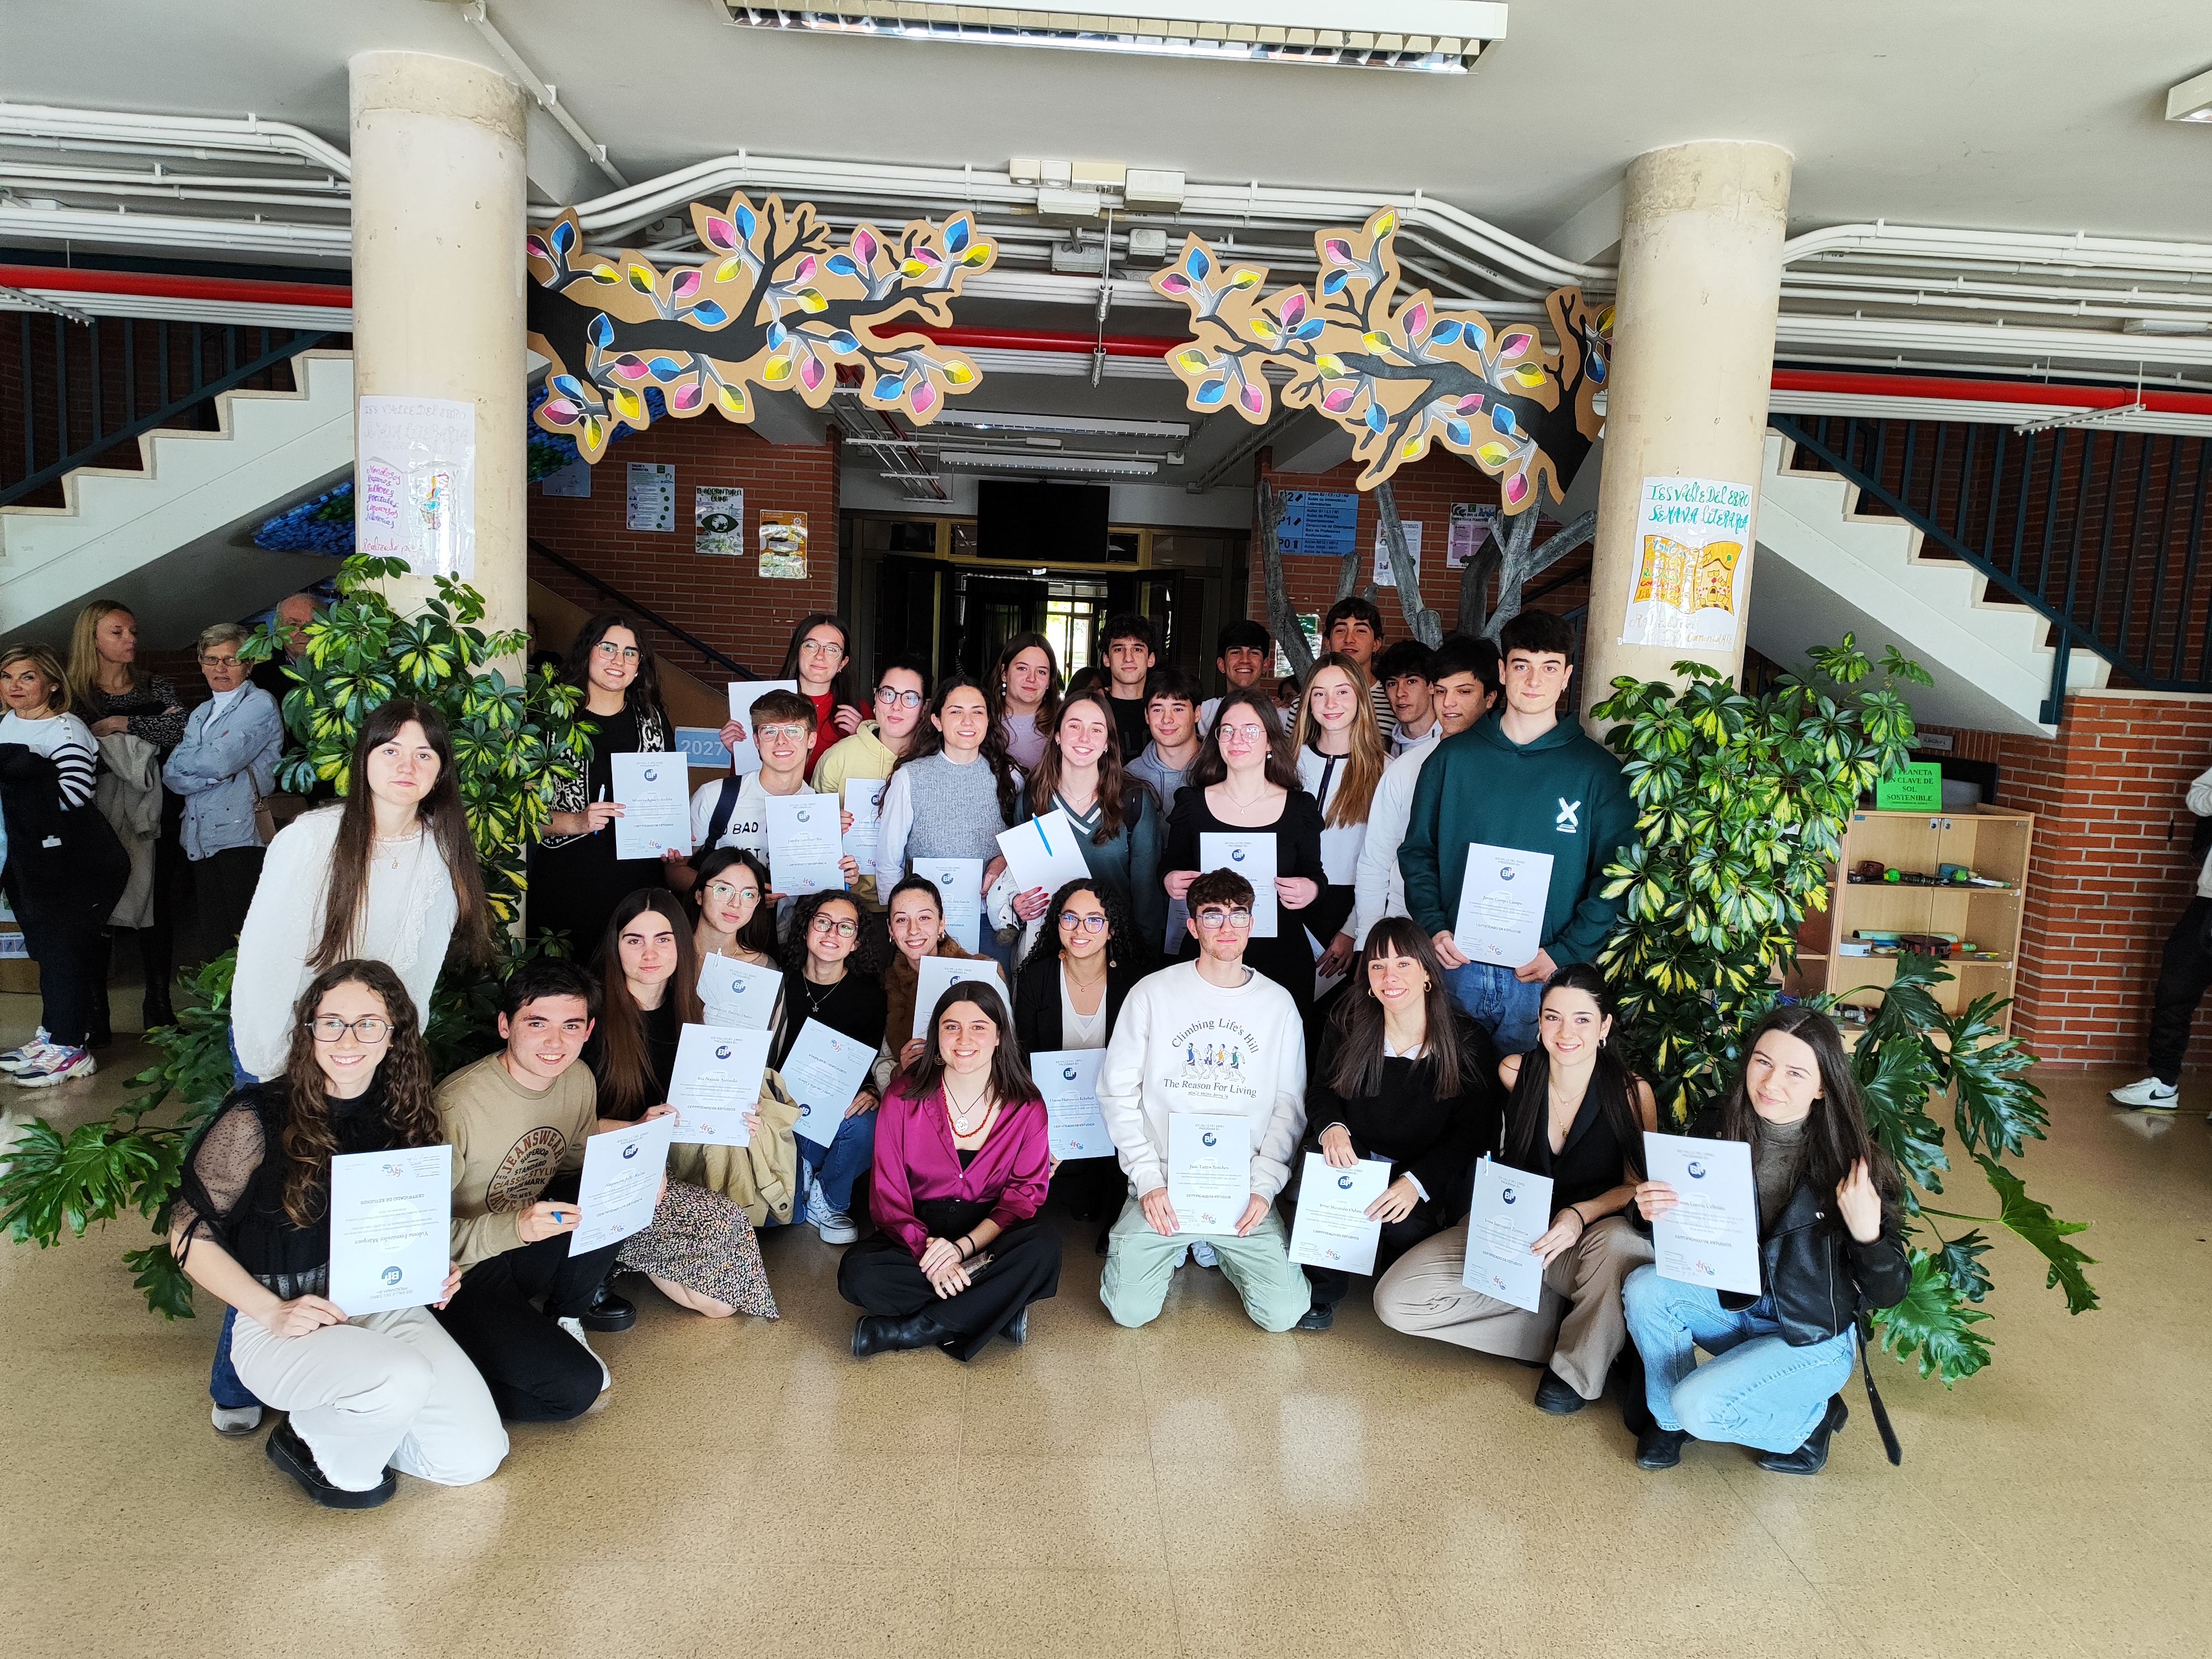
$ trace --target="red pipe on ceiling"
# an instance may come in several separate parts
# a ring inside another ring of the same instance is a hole
[[[349,286],[183,275],[0,264],[0,286],[46,292],[75,292],[216,301],[351,308],[353,294]]]

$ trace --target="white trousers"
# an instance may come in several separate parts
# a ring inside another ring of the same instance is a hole
[[[368,1491],[380,1484],[386,1466],[441,1485],[461,1486],[484,1480],[497,1468],[509,1444],[489,1390],[471,1361],[425,1307],[371,1314],[296,1337],[279,1338],[241,1312],[235,1324],[231,1358],[242,1381],[263,1401],[286,1413],[330,1482],[345,1491]]]

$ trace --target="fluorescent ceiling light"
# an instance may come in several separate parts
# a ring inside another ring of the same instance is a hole
[[[927,0],[851,0],[816,7],[753,5],[720,0],[733,23],[742,26],[876,37],[1182,57],[1225,62],[1287,62],[1458,74],[1467,72],[1486,45],[1505,37],[1507,7],[1501,0],[1141,0],[1133,11],[957,5]]]
[[[946,410],[931,423],[939,428],[953,427],[976,430],[1184,439],[1189,435],[1190,427],[1185,422],[961,410]]]
[[[2212,70],[2169,88],[2166,102],[2166,119],[2212,124]]]
[[[1135,477],[1156,474],[1159,463],[1151,459],[1112,459],[983,450],[945,450],[936,458],[939,465],[1006,470],[1030,472],[1044,471]]]

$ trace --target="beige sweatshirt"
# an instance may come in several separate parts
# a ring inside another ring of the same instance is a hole
[[[452,1251],[462,1271],[520,1244],[517,1216],[532,1204],[556,1170],[581,1167],[585,1141],[596,1126],[596,1086],[590,1070],[580,1061],[571,1064],[544,1092],[531,1092],[514,1080],[495,1053],[449,1076],[435,1092],[446,1139],[453,1146]]]

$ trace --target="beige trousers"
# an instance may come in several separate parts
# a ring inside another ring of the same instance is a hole
[[[1463,1285],[1468,1228],[1466,1221],[1415,1246],[1382,1277],[1373,1291],[1376,1312],[1384,1323],[1406,1334],[1445,1340],[1478,1351],[1528,1362],[1549,1358],[1550,1369],[1589,1401],[1602,1394],[1607,1375],[1627,1340],[1622,1298],[1623,1280],[1634,1267],[1654,1260],[1651,1243],[1619,1215],[1604,1218],[1547,1266],[1538,1310],[1528,1312]]]

